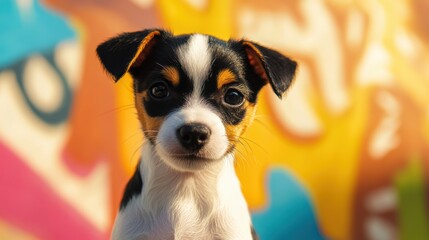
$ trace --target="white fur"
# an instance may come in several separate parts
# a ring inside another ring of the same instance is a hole
[[[203,83],[206,79],[211,67],[212,59],[212,55],[209,50],[208,37],[204,35],[199,34],[195,34],[190,37],[187,44],[180,47],[177,51],[178,58],[180,63],[190,79],[193,81],[194,85],[193,97],[199,97],[203,87]]]
[[[201,168],[206,167],[214,162],[216,162],[224,156],[228,147],[228,141],[222,120],[207,106],[200,102],[194,103],[189,101],[183,108],[167,116],[159,131],[157,137],[155,150],[160,157],[171,167],[177,170],[186,171],[200,170]],[[193,161],[191,166],[189,162],[178,159],[181,155],[187,154],[188,150],[184,149],[176,137],[176,130],[185,123],[200,123],[210,127],[211,133],[209,140],[199,152],[197,156],[206,160],[200,161]]]
[[[129,240],[138,239],[172,240],[197,239],[248,240],[252,239],[250,228],[251,223],[247,205],[241,191],[239,183],[233,167],[233,155],[228,155],[210,167],[197,172],[187,173],[176,171],[166,165],[155,152],[152,145],[146,144],[143,149],[143,154],[139,169],[143,179],[143,190],[141,194],[133,198],[123,210],[117,215],[112,236],[113,240],[125,239]]]

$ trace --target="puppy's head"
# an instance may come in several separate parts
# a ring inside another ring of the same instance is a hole
[[[224,156],[233,151],[236,143],[246,128],[253,120],[258,93],[264,85],[270,84],[276,95],[281,97],[290,85],[295,73],[296,63],[288,58],[275,51],[246,40],[225,42],[211,36],[196,34],[175,36],[163,30],[153,29],[119,35],[99,45],[97,49],[98,56],[108,73],[117,81],[126,73],[130,73],[134,80],[135,103],[139,119],[145,136],[154,147],[156,152],[167,165],[179,171],[197,171],[214,162],[221,160]]]

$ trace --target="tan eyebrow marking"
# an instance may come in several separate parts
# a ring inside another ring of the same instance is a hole
[[[174,67],[170,66],[169,67],[165,67],[162,71],[162,73],[166,79],[172,83],[174,85],[172,86],[177,86],[179,83],[180,79],[178,70]]]
[[[223,86],[230,83],[234,82],[236,80],[236,76],[232,71],[228,69],[224,69],[219,72],[217,79],[217,88],[219,89]]]

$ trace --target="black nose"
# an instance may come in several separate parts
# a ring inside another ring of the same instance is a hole
[[[182,126],[178,128],[176,134],[180,142],[183,147],[189,150],[196,151],[200,149],[208,142],[211,132],[209,128],[205,125],[200,123],[191,123]]]

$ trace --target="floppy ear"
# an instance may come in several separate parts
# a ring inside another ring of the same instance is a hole
[[[153,46],[162,35],[169,34],[164,31],[156,29],[150,29],[141,31],[121,34],[104,42],[97,47],[96,51],[102,64],[109,74],[113,76],[116,83],[130,68],[140,66],[148,55]]]
[[[268,48],[259,45],[255,43],[250,41],[242,40],[241,43],[244,47],[248,60],[250,64],[253,68],[256,74],[266,83],[270,83],[273,90],[278,97],[281,98],[283,93],[287,90],[291,83],[295,75],[295,71],[297,66],[296,62],[284,56],[278,52]]]

